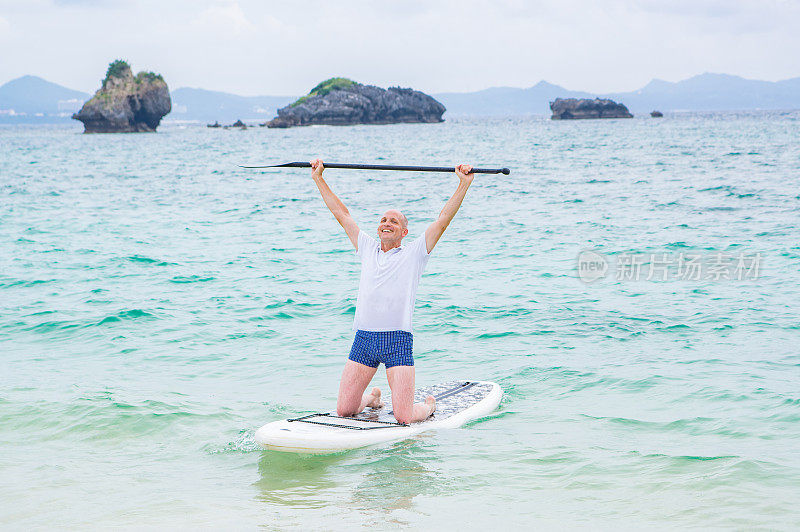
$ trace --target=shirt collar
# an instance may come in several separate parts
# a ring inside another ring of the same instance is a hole
[[[403,249],[404,246],[401,243],[401,245],[386,252],[383,251],[379,243],[379,250],[380,252],[385,254],[386,255],[393,254]]]

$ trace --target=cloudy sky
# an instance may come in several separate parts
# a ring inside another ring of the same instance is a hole
[[[171,88],[190,86],[250,95],[301,95],[322,79],[339,75],[382,86],[401,85],[431,92],[476,90],[493,86],[528,87],[543,79],[572,89],[605,92],[637,89],[653,78],[676,81],[704,72],[719,72],[772,81],[800,76],[800,0],[485,0],[281,0],[0,0],[0,84],[28,73],[77,89],[93,93],[111,59],[126,58],[135,70],[152,70],[163,74]]]

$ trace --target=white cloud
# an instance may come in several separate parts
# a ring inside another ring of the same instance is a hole
[[[233,0],[219,2],[206,8],[197,15],[192,21],[191,26],[197,31],[222,32],[238,36],[254,29],[254,25],[250,22],[237,1]]]
[[[11,24],[4,17],[0,16],[0,39],[9,37],[11,30]]]

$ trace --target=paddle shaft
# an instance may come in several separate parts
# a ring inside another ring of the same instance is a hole
[[[323,163],[325,168],[338,169],[380,170],[408,171],[423,172],[455,172],[455,167],[408,166],[392,165],[360,164],[336,163]],[[271,168],[280,167],[303,168],[311,168],[311,164],[307,162],[292,162],[284,164],[263,166],[241,166],[244,168]],[[489,169],[485,168],[473,168],[471,173],[490,174],[509,174],[510,170],[506,168]]]

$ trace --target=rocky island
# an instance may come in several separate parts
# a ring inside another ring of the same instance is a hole
[[[567,99],[558,98],[549,104],[552,112],[551,120],[584,119],[617,118],[632,118],[633,116],[628,110],[626,106],[608,99],[579,99],[571,98]]]
[[[138,132],[154,132],[162,118],[171,111],[171,99],[167,85],[161,76],[152,72],[140,72],[134,77],[131,68],[125,61],[117,60],[110,64],[100,89],[82,107],[78,113],[73,114],[72,118],[84,123],[85,133]]]
[[[269,128],[281,128],[312,125],[345,125],[368,124],[418,123],[437,123],[443,121],[442,116],[446,109],[442,104],[424,93],[407,88],[393,87],[386,89],[370,85],[364,85],[345,78],[331,78],[317,85],[310,92],[293,103],[277,111],[278,116],[266,124]]]

